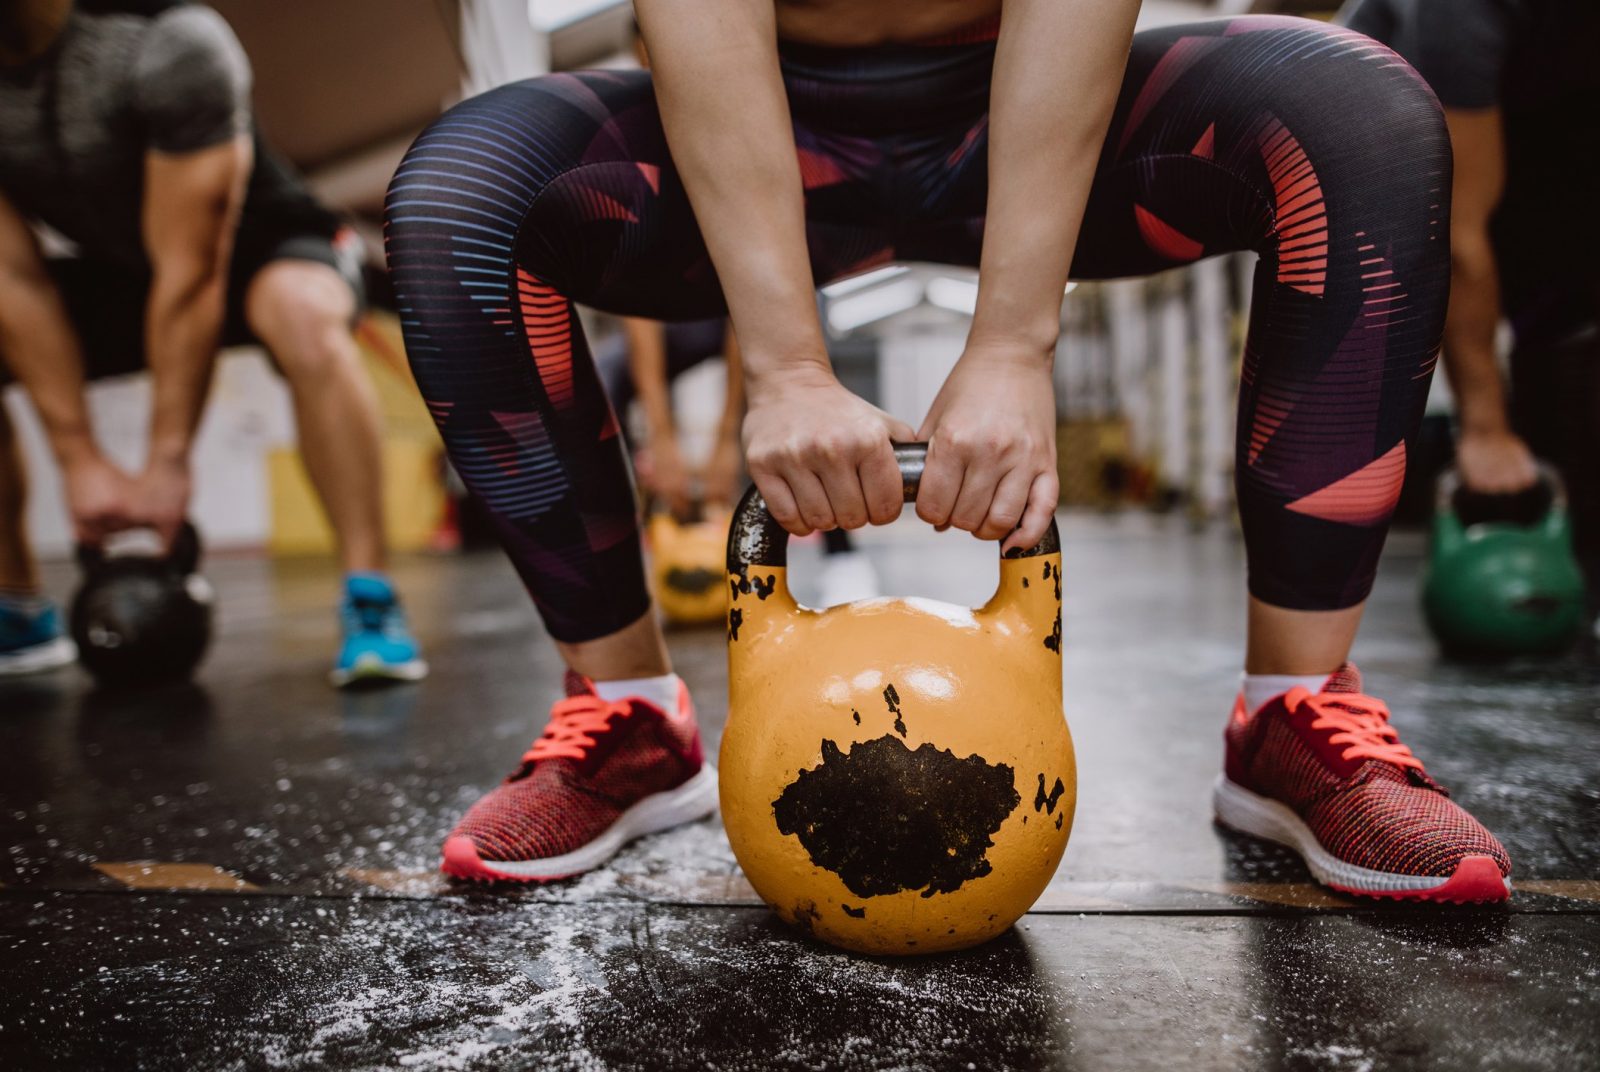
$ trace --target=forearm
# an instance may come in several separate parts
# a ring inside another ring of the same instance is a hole
[[[1134,0],[1007,0],[1003,13],[992,85],[990,120],[990,184],[985,235],[980,260],[980,288],[971,336],[972,343],[1002,342],[1050,358],[1058,335],[1061,300],[1100,150],[1121,83],[1138,6]]]
[[[1497,269],[1486,237],[1456,235],[1452,260],[1451,291],[1444,336],[1443,362],[1456,403],[1462,431],[1499,433],[1508,430],[1505,392],[1495,350],[1500,308]]]
[[[38,414],[56,458],[65,468],[96,451],[85,394],[85,377],[79,343],[56,288],[41,267],[38,271],[9,269],[0,272],[0,355],[27,391]]]
[[[186,459],[199,424],[211,378],[224,315],[226,277],[220,270],[173,276],[156,275],[147,303],[146,345],[153,392],[149,440],[151,460],[175,462]]]
[[[743,359],[736,333],[730,325],[726,333],[724,357],[727,369],[724,407],[719,427],[719,436],[730,441],[737,440],[745,406],[744,392]]]
[[[752,382],[789,371],[829,372],[817,315],[805,235],[803,193],[785,94],[778,65],[773,6],[759,0],[638,0],[636,8],[652,59],[655,89],[667,138],[744,345],[745,368]]]

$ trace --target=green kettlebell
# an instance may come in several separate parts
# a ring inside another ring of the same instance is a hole
[[[1554,471],[1541,466],[1541,484],[1532,492],[1517,497],[1500,497],[1500,502],[1520,501],[1521,510],[1484,510],[1481,504],[1495,500],[1466,492],[1453,469],[1440,478],[1429,560],[1422,588],[1424,610],[1429,627],[1444,649],[1465,654],[1502,655],[1549,653],[1561,650],[1574,640],[1585,622],[1585,584],[1574,554],[1563,485]]]

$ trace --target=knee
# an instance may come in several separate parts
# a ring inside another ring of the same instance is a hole
[[[334,273],[301,272],[298,265],[285,265],[281,271],[269,266],[251,289],[249,314],[252,325],[290,385],[321,382],[356,370],[360,362],[349,325],[355,309],[348,288]]]
[[[399,285],[407,276],[453,269],[453,254],[503,257],[509,262],[517,226],[539,183],[525,129],[536,120],[514,98],[527,92],[528,83],[518,83],[466,100],[439,117],[415,139],[389,183],[384,208],[386,257]]]
[[[1294,111],[1327,127],[1354,150],[1366,150],[1372,157],[1400,165],[1414,160],[1432,165],[1441,157],[1448,158],[1449,138],[1439,100],[1420,74],[1390,48],[1356,31],[1316,21],[1298,18],[1274,20],[1293,25],[1284,44],[1286,54],[1293,57],[1276,68],[1284,77],[1275,88],[1275,96],[1290,95],[1294,103],[1281,111]]]

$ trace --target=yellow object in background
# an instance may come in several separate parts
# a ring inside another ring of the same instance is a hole
[[[723,508],[699,522],[680,523],[665,512],[652,515],[647,527],[655,593],[658,604],[669,622],[686,625],[723,622],[726,613],[728,590],[725,578],[725,554],[730,512]]]
[[[1127,420],[1121,417],[1066,419],[1057,426],[1058,471],[1061,505],[1069,507],[1109,507],[1131,496],[1127,476],[1133,464],[1130,429]]]
[[[447,497],[442,478],[441,448],[434,426],[406,365],[398,320],[388,312],[375,312],[365,316],[355,332],[365,367],[377,391],[383,432],[381,450],[384,478],[385,530],[391,549],[398,551],[424,550],[433,545],[446,511]],[[333,535],[294,445],[273,449],[268,456],[271,526],[268,544],[270,553],[281,556],[330,554],[334,549]]]
[[[390,549],[403,552],[429,549],[433,544],[446,508],[446,497],[439,473],[439,447],[406,439],[386,439],[382,445],[385,527]],[[273,556],[331,555],[335,546],[332,532],[295,448],[276,448],[267,455],[272,512],[268,549]]]

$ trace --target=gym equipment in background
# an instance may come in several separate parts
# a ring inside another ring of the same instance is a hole
[[[203,658],[212,633],[213,595],[210,585],[198,572],[201,550],[198,533],[192,524],[185,523],[167,554],[113,552],[81,545],[77,553],[84,577],[71,606],[71,628],[81,662],[103,688],[122,689],[147,687],[187,678]]]
[[[666,511],[657,511],[650,516],[647,529],[656,599],[668,622],[680,625],[702,625],[723,620],[727,607],[727,589],[723,563],[731,513],[723,506],[704,512],[697,520],[679,521]]]
[[[787,536],[752,487],[737,508],[727,542],[730,710],[719,763],[723,819],[734,854],[758,894],[789,924],[840,947],[873,954],[923,954],[972,946],[1004,932],[1036,901],[1056,870],[1070,834],[1076,795],[1074,755],[1061,700],[1060,542],[1054,524],[1037,547],[1001,558],[999,589],[977,611],[925,599],[871,599],[814,612],[795,604],[786,579]],[[926,458],[926,444],[896,447],[906,502],[914,499]]]
[[[1428,625],[1445,650],[1462,655],[1497,656],[1558,652],[1572,643],[1585,622],[1585,584],[1574,554],[1563,485],[1554,470],[1542,466],[1537,485],[1514,495],[1483,495],[1464,488],[1455,469],[1447,471],[1440,479],[1422,599]]]

